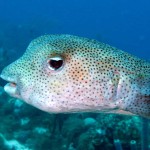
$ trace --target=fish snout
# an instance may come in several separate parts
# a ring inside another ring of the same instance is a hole
[[[19,98],[19,94],[18,90],[19,92],[17,82],[18,81],[17,78],[16,74],[9,72],[9,70],[6,66],[6,69],[5,67],[0,75],[1,78],[7,82],[9,82],[4,86],[4,90],[8,95]]]

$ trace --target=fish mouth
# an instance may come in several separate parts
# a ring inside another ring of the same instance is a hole
[[[0,77],[4,80],[8,82],[4,87],[4,91],[11,96],[19,98],[17,97],[19,97],[18,88],[16,80],[14,80],[14,79],[10,77],[6,77],[2,75],[0,75]]]

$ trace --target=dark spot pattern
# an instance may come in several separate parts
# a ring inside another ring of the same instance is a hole
[[[24,54],[21,58],[10,65],[3,70],[2,75],[17,79],[17,88],[20,98],[32,105],[42,110],[52,113],[70,112],[89,111],[104,111],[111,112],[115,110],[124,110],[136,114],[150,117],[150,63],[140,59],[120,50],[103,43],[97,41],[70,35],[44,35],[32,41]],[[59,70],[50,70],[48,67],[48,60],[54,57],[54,56],[63,57],[65,62],[63,68]]]

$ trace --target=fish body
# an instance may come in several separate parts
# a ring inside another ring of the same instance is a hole
[[[29,45],[24,55],[4,69],[1,74],[1,78],[9,82],[4,88],[7,93],[12,96],[23,100],[29,104],[34,106],[44,111],[51,113],[83,112],[112,112],[117,110],[117,112],[122,111],[128,112],[146,117],[150,117],[150,63],[133,56],[121,50],[106,44],[98,42],[98,41],[71,35],[45,35],[33,40]]]

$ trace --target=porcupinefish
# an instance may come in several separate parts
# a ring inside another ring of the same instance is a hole
[[[103,43],[98,42],[98,41],[71,35],[45,35],[33,40],[29,45],[24,55],[4,69],[1,74],[1,78],[9,82],[9,83],[4,86],[4,90],[11,96],[21,99],[27,103],[49,113],[86,112],[111,112],[115,111],[120,112],[122,111],[146,117],[150,117],[150,63],[133,56],[121,50]]]

